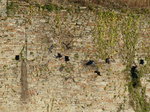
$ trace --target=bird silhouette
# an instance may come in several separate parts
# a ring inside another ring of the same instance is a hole
[[[90,65],[94,65],[96,63],[92,60],[90,60],[84,65],[88,65],[86,66]]]
[[[143,64],[142,65],[144,64],[144,60],[142,59],[141,58],[139,64]]]
[[[110,58],[106,58],[105,61],[106,63],[110,64]]]
[[[62,56],[59,52],[56,57],[57,58],[61,58]]]
[[[66,62],[70,61],[69,56],[65,56],[65,60]]]
[[[95,73],[100,76],[101,76],[100,72],[98,71],[94,71],[94,73]]]

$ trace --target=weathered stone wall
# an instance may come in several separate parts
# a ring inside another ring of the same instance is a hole
[[[0,16],[6,16],[6,8],[7,0],[0,0]]]
[[[22,15],[22,14],[0,19],[0,25],[0,88],[0,112],[134,112],[130,103],[128,88],[128,81],[126,78],[127,74],[123,71],[126,69],[126,65],[123,63],[122,58],[117,55],[113,57],[110,64],[104,62],[106,61],[100,58],[98,48],[95,37],[97,37],[97,24],[98,18],[95,12],[83,9],[79,12],[70,13],[64,10],[56,13],[52,12],[47,15]],[[90,60],[94,60],[95,63],[91,65],[84,65]],[[19,55],[20,60],[15,60],[15,55]],[[101,75],[96,74],[95,71],[100,71]],[[69,56],[69,60],[65,60],[65,56]],[[147,28],[143,28],[143,32],[148,29]],[[146,94],[148,94],[149,88],[147,88]],[[59,52],[62,56],[58,57]],[[149,38],[145,38],[148,42]]]

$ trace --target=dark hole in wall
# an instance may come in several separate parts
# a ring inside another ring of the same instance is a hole
[[[62,56],[59,52],[56,57],[57,58],[61,58]]]
[[[33,55],[35,53],[31,52],[30,51],[30,55]]]
[[[69,56],[65,56],[65,60],[66,62],[70,61]]]
[[[142,59],[141,58],[139,64],[143,64],[142,65],[144,64],[144,60]]]
[[[19,60],[20,58],[19,54],[18,56],[17,54],[15,57],[15,60]]]
[[[88,65],[86,66],[91,65],[95,64],[96,63],[92,60],[90,60],[84,65]]]
[[[110,64],[110,58],[106,58],[105,61],[107,64]]]
[[[94,73],[95,73],[100,76],[101,76],[100,71],[94,71]]]

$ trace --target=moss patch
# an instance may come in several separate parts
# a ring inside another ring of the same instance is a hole
[[[18,8],[18,4],[14,2],[11,2],[7,4],[7,15],[10,16],[15,15],[16,12]]]
[[[45,10],[45,9],[50,12],[54,11],[58,11],[64,8],[58,6],[54,4],[47,4],[41,7],[43,8],[41,9]]]

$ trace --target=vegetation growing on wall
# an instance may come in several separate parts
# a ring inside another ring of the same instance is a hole
[[[117,13],[113,11],[105,11],[101,10],[99,13],[98,30],[98,36],[97,40],[99,48],[99,54],[102,59],[105,59],[109,57],[117,55],[121,56],[122,60],[123,60],[127,67],[126,71],[128,71],[129,72],[134,62],[136,47],[139,37],[139,27],[140,17],[132,13],[130,13],[127,15],[122,15]],[[129,82],[128,88],[130,95],[131,104],[136,112],[148,112],[150,106],[148,102],[146,101],[145,96],[145,87],[142,87],[141,84],[140,80],[142,76],[143,73],[147,70],[148,70],[148,66],[145,66],[139,70],[138,75],[139,77],[135,79],[129,78],[131,79]],[[42,6],[38,4],[34,5],[40,9],[46,10],[50,12],[53,11],[58,11],[62,8],[56,5],[52,4],[47,4],[43,6]],[[16,3],[11,2],[7,7],[8,12],[10,15],[10,12],[14,14],[18,6]],[[60,17],[56,15],[55,23],[56,21],[56,25],[59,29],[60,20]],[[66,69],[65,69],[67,73],[71,73],[72,70],[73,72],[73,68],[69,69],[66,66]],[[134,87],[133,85],[135,83],[139,86]],[[127,72],[128,76],[131,76],[131,74]],[[34,7],[30,6],[30,10]],[[120,40],[124,42],[120,44]],[[148,56],[147,58],[145,59],[150,60]],[[121,50],[120,51],[119,44],[121,48]]]
[[[47,4],[41,7],[43,8],[41,9],[45,10],[45,9],[50,12],[53,11],[58,11],[64,8],[58,6],[55,4]]]
[[[118,29],[119,31],[117,24],[118,19],[119,19],[118,15],[114,12],[108,11],[100,11],[99,14],[98,29],[99,36],[98,41],[98,42],[100,53],[101,58],[105,59],[106,57],[110,57],[112,55],[116,52],[114,48],[116,46],[117,42],[118,34]]]
[[[21,2],[21,6],[19,1],[14,1],[10,0],[7,5],[7,14],[10,16],[12,16],[16,14],[29,14],[36,13],[40,14],[43,10],[46,11],[50,12],[55,11],[59,11],[63,9],[64,9],[68,11],[73,11],[73,9],[75,9],[80,10],[80,6],[84,6],[88,8],[86,9],[92,10],[94,11],[98,9],[99,6],[104,6],[108,8],[106,9],[114,9],[121,12],[122,13],[127,13],[129,10],[135,12],[133,13],[142,14],[149,14],[150,12],[150,10],[147,8],[136,8],[130,9],[127,7],[122,6],[120,2],[119,1],[115,2],[110,0],[109,1],[101,0],[103,1],[95,0],[91,0],[87,1],[83,0],[76,0],[60,1],[57,2],[52,0],[52,1],[45,2],[43,1],[45,4],[40,4],[40,2],[35,0],[33,2],[32,0],[30,1],[26,0],[24,1],[28,3]],[[65,8],[61,7],[64,6],[65,6]],[[26,9],[28,10],[23,10]]]
[[[16,12],[18,8],[19,7],[17,3],[13,2],[9,2],[7,5],[7,15],[14,15]]]
[[[135,54],[137,51],[136,52],[136,47],[139,37],[139,24],[140,20],[138,16],[131,14],[129,16],[128,14],[128,19],[124,22],[125,24],[124,23],[124,28],[123,28],[125,32],[123,34],[125,35],[126,39],[125,43],[126,47],[127,55],[126,60],[127,58],[127,69],[128,71],[134,62]],[[136,78],[132,78],[131,82],[129,82],[129,87],[128,87],[129,89],[131,104],[136,112],[149,112],[150,110],[150,104],[146,101],[145,90],[146,88],[141,85],[141,78],[142,78],[144,73],[146,70],[146,68],[143,72],[143,67],[139,67],[137,73],[135,73],[139,76]],[[145,65],[148,66],[150,65]]]
[[[122,60],[126,65],[126,69],[128,76],[126,77],[130,77],[128,89],[130,94],[130,101],[133,107],[136,112],[148,112],[149,110],[149,104],[150,103],[146,102],[145,95],[145,87],[142,87],[141,85],[140,78],[141,78],[144,71],[141,70],[143,69],[139,69],[134,75],[139,75],[135,78],[133,78],[131,73],[129,73],[134,62],[136,50],[137,43],[139,38],[139,30],[140,16],[132,13],[128,13],[127,15],[122,15],[117,13],[113,11],[102,11],[102,9],[99,13],[98,29],[98,33],[99,35],[97,39],[98,44],[99,48],[99,56],[103,59],[107,59],[105,58],[113,56],[117,54],[117,55],[121,56]],[[118,50],[116,46],[120,45],[119,44],[119,40],[123,42],[121,46],[120,47],[121,50]]]
[[[129,14],[128,16],[127,14],[127,17],[123,19],[123,21],[121,27],[123,37],[124,45],[125,43],[124,50],[125,57],[124,57],[126,61],[127,67],[128,67],[132,66],[130,65],[133,64],[135,56],[137,41],[138,43],[139,34],[138,36],[139,32],[139,16],[133,14]]]
[[[43,12],[46,12],[59,11],[63,9],[63,7],[59,6],[56,4],[50,3],[43,5],[35,2],[34,4],[34,2],[32,3],[31,1],[25,4],[24,2],[22,3],[23,2],[13,1],[9,1],[7,4],[7,15],[10,16],[14,16],[16,14],[28,14],[32,15],[39,14],[43,14]]]

